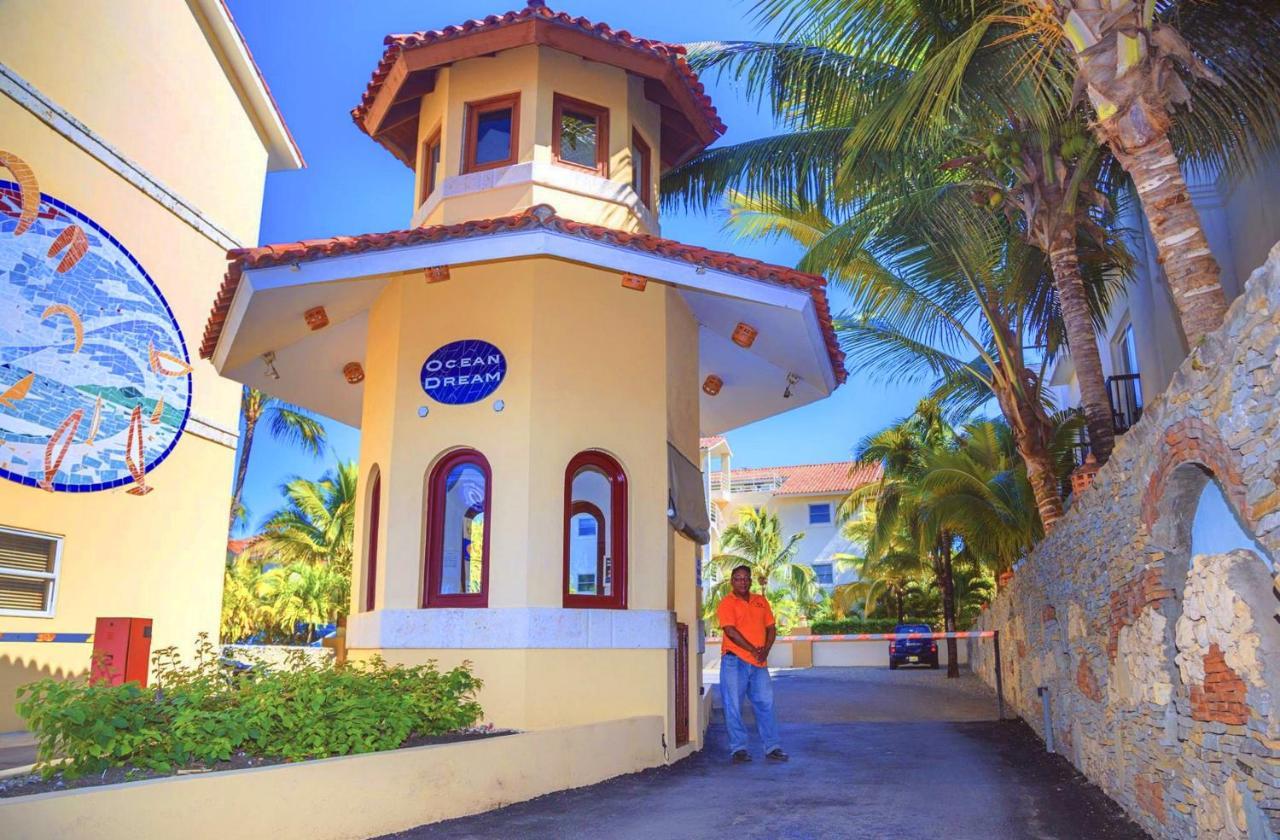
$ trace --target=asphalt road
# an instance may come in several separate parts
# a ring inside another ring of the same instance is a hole
[[[392,836],[399,838],[632,838],[650,840],[673,838],[926,838],[1045,838],[1115,840],[1146,837],[1117,807],[1059,756],[1048,755],[1032,731],[1021,722],[995,720],[995,699],[977,679],[965,672],[960,680],[946,681],[944,671],[850,668],[780,672],[774,678],[783,743],[793,760],[783,765],[764,762],[755,743],[756,761],[745,766],[728,763],[725,732],[718,718],[711,726],[707,748],[682,762],[466,818],[430,825]]]

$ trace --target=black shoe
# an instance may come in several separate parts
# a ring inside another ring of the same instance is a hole
[[[789,761],[789,755],[780,748],[777,748],[767,754],[766,758],[771,761],[778,762],[785,762]]]
[[[750,754],[745,750],[738,750],[732,754],[732,759],[733,763],[748,763],[752,761]]]

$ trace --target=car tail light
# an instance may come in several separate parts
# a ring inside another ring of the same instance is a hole
[[[931,642],[930,647],[930,652],[932,653],[936,653],[937,651],[937,643],[935,642]]]

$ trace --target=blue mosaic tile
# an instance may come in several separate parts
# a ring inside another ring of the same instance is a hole
[[[93,492],[135,483],[126,452],[133,411],[140,410],[144,472],[150,472],[168,456],[185,428],[190,413],[192,385],[190,372],[166,375],[191,364],[185,341],[171,308],[152,279],[129,251],[93,220],[67,203],[42,194],[37,218],[23,235],[14,237],[23,198],[16,183],[0,180],[0,477],[32,487],[47,481],[51,489],[67,492]],[[72,224],[81,226],[89,251],[64,273],[56,271],[67,249],[48,255],[54,240]],[[151,349],[182,361],[152,360]],[[76,318],[83,328],[83,342],[76,350]]]

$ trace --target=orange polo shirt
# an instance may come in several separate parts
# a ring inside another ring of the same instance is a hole
[[[717,617],[721,628],[732,627],[749,643],[756,646],[763,646],[766,639],[766,629],[775,625],[775,619],[767,599],[761,595],[751,593],[746,601],[731,593],[722,599],[717,609]],[[765,666],[754,654],[745,650],[725,636],[722,641],[722,653],[732,653],[746,661],[759,666]]]

